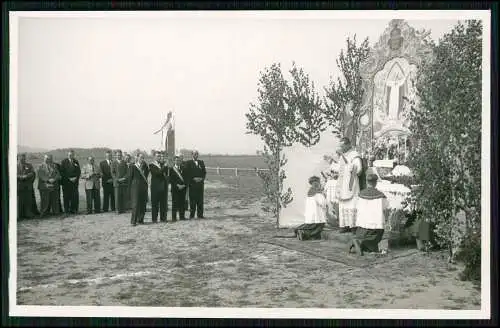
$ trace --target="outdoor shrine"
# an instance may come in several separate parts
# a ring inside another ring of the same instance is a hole
[[[432,50],[425,40],[429,33],[415,30],[404,20],[396,19],[390,21],[380,38],[370,50],[369,57],[361,64],[360,71],[362,78],[363,98],[359,117],[350,108],[346,108],[343,122],[344,134],[355,141],[357,149],[370,164],[375,166],[380,178],[377,188],[385,193],[389,200],[391,208],[387,216],[388,238],[397,239],[403,235],[412,234],[417,237],[420,224],[408,222],[408,208],[404,208],[404,202],[411,191],[411,186],[400,183],[412,174],[405,164],[412,147],[412,140],[409,128],[411,106],[418,106],[415,84],[419,65],[432,55]],[[311,147],[295,145],[285,150],[287,161],[284,167],[286,178],[284,182],[285,189],[290,188],[293,194],[293,201],[281,210],[279,223],[280,227],[293,227],[303,223],[304,197],[308,188],[307,178],[312,175],[319,175],[328,170],[329,165],[324,156],[333,154],[339,142],[329,132],[325,132],[319,143]]]

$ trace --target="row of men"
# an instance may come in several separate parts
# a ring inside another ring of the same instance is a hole
[[[64,210],[67,214],[77,213],[79,206],[79,184],[80,178],[84,180],[87,203],[87,213],[107,212],[110,208],[118,213],[123,213],[132,208],[133,222],[142,223],[144,218],[145,206],[148,200],[148,177],[151,176],[150,185],[153,222],[157,222],[159,214],[161,221],[167,221],[168,201],[168,191],[170,186],[172,197],[172,221],[176,220],[179,213],[179,219],[184,219],[187,206],[186,192],[189,191],[189,201],[190,219],[196,214],[199,218],[203,218],[204,184],[206,173],[204,162],[198,159],[198,151],[192,151],[192,160],[184,161],[182,156],[176,156],[173,165],[167,165],[163,152],[156,152],[154,161],[147,165],[142,154],[137,153],[133,162],[130,155],[124,157],[121,150],[117,150],[113,159],[111,151],[106,152],[106,159],[96,165],[93,157],[88,157],[88,163],[81,168],[73,150],[68,152],[68,157],[59,164],[54,162],[50,154],[44,155],[44,163],[39,166],[36,172],[31,164],[27,163],[25,153],[19,156],[17,173],[18,193],[18,214],[20,218],[31,218],[37,215],[44,217],[50,215],[57,215],[62,212],[61,195],[61,187],[63,196]],[[36,205],[33,183],[38,177],[38,189],[40,193],[40,212]],[[102,185],[103,192],[103,205],[101,210],[100,191]]]

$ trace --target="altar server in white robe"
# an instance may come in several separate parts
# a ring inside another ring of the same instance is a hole
[[[354,247],[359,255],[363,255],[364,251],[373,252],[379,252],[379,244],[382,239],[384,233],[385,211],[389,206],[388,201],[384,193],[375,188],[378,179],[376,174],[370,173],[367,176],[367,187],[359,193],[357,225],[356,234],[350,246],[349,251]]]
[[[340,149],[336,151],[339,156],[339,177],[336,190],[339,203],[339,227],[341,228],[340,232],[343,233],[352,231],[356,227],[357,205],[358,196],[360,190],[359,177],[362,172],[362,163],[360,155],[352,146],[349,138],[345,137],[341,139]]]
[[[310,188],[308,192],[305,204],[305,224],[317,224],[326,223],[326,210],[327,202],[322,190],[319,177],[314,176],[309,179]]]

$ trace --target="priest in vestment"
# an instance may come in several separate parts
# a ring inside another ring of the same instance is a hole
[[[367,188],[359,192],[358,207],[358,211],[356,235],[350,246],[350,250],[354,247],[359,255],[363,255],[364,251],[373,252],[379,252],[378,244],[382,239],[384,233],[385,211],[388,207],[388,201],[384,193],[376,189],[376,185],[378,179],[376,174],[370,173],[367,176]]]
[[[356,226],[357,202],[360,189],[359,178],[362,172],[362,163],[360,154],[353,148],[349,139],[345,137],[341,139],[341,149],[337,151],[339,157],[339,177],[336,191],[339,204],[339,226],[341,229],[340,233],[351,232]]]

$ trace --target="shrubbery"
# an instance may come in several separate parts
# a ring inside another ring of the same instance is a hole
[[[481,21],[471,20],[457,25],[436,44],[431,44],[434,50],[433,60],[425,62],[418,75],[417,87],[418,103],[414,104],[411,116],[411,128],[415,142],[410,157],[409,166],[413,169],[416,179],[421,187],[418,193],[413,195],[417,209],[422,212],[422,218],[432,223],[435,227],[436,240],[441,247],[447,248],[450,252],[450,261],[457,254],[467,265],[462,277],[469,279],[480,278],[481,234],[481,124],[482,102],[481,96],[482,80],[482,26]],[[462,250],[459,254],[455,253],[461,246]]]

